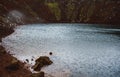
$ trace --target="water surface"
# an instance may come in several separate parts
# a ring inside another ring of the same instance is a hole
[[[20,60],[25,61],[25,59],[29,59],[29,60],[33,57],[37,58],[38,57],[42,55],[46,55],[50,57],[54,63],[51,65],[42,69],[42,70],[46,71],[46,73],[53,75],[51,76],[60,77],[120,77],[120,36],[119,38],[120,29],[111,29],[96,27],[98,25],[94,25],[74,24],[36,24],[31,25],[26,25],[20,26],[16,28],[14,33],[4,39],[3,40],[2,45],[4,45],[6,49],[12,53],[14,53],[16,57]],[[49,52],[51,52],[54,54],[51,56],[49,56]],[[35,63],[31,61],[30,61],[30,63]]]

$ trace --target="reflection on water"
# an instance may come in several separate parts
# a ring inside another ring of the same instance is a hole
[[[39,24],[37,25],[21,26],[16,28],[14,33],[4,39],[2,44],[6,47],[7,50],[11,51],[11,53],[14,53],[17,58],[21,60],[25,61],[26,58],[31,59],[34,55],[34,57],[38,57],[42,55],[47,55],[49,56],[49,52],[53,52],[53,55],[49,57],[55,62],[51,65],[47,67],[42,69],[46,71],[47,73],[52,75],[56,77],[120,77],[120,39],[119,35],[120,29],[113,29],[95,28],[97,27],[81,24]],[[30,63],[35,63],[31,61]],[[118,34],[116,35],[113,34]]]

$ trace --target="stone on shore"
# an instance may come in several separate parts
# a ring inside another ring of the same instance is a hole
[[[49,51],[49,55],[52,55],[54,53],[50,52]]]
[[[39,57],[38,60],[37,58],[35,62],[36,62],[34,66],[32,67],[34,70],[35,71],[40,71],[42,67],[49,65],[51,65],[53,63],[50,59],[50,58],[46,56],[43,56]]]

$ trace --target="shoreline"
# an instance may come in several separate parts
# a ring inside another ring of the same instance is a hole
[[[5,50],[5,49],[1,44],[0,46],[0,63],[1,61],[0,66],[0,77],[31,77],[29,76],[33,73],[31,71],[25,68],[24,63],[22,63],[22,62],[18,60],[18,62],[17,62],[19,67],[17,68],[20,68],[15,71],[6,69],[6,67],[10,65],[13,59],[17,59],[11,55],[13,54],[11,54]],[[14,28],[0,27],[1,31],[0,36],[0,44],[2,42],[2,38],[3,38],[13,33],[14,32]]]
[[[9,50],[8,53],[2,45],[2,38],[4,38],[8,36],[13,33],[14,33],[14,28],[16,27],[4,27],[0,26],[0,67],[1,65],[0,70],[0,77],[47,77],[45,76],[50,77],[54,77],[48,74],[43,71],[39,70],[41,71],[36,71],[36,73],[32,73],[34,72],[30,71],[29,66],[26,66],[27,62],[23,62],[19,60],[15,57],[13,55],[15,54],[11,54]],[[50,57],[45,56],[41,56],[37,59],[41,59],[39,60],[43,62],[39,62],[40,65],[42,64],[43,66],[41,67],[41,66],[37,66],[37,70],[39,68],[45,67],[44,66],[52,65],[48,63],[53,62],[48,58]],[[36,66],[35,64],[34,66]],[[41,58],[42,57],[44,58]]]
[[[20,61],[18,61],[18,64],[20,69],[19,69],[16,71],[9,71],[4,68],[9,65],[10,65],[12,60],[16,58],[14,57],[13,56],[13,55],[8,52],[5,51],[5,49],[1,44],[2,40],[1,39],[0,46],[0,63],[1,61],[0,66],[1,66],[0,69],[0,77],[31,77],[32,73],[29,69],[25,68],[24,63]],[[13,33],[14,33],[14,28],[1,27],[0,25],[1,34],[0,35],[0,39],[4,38],[9,35]],[[51,24],[50,22],[49,24]]]

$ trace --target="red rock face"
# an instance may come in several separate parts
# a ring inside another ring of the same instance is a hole
[[[24,64],[19,61],[18,64],[17,68],[20,68],[15,70],[16,71],[6,69],[6,67],[8,67],[11,63],[11,61],[15,58],[10,55],[11,54],[6,53],[5,49],[1,46],[0,47],[0,63],[1,61],[0,66],[1,66],[0,69],[0,77],[30,77],[30,76],[32,73],[28,70],[24,68]],[[3,52],[4,52],[4,53],[3,54]]]
[[[120,1],[118,0],[33,0],[10,0],[4,1],[6,0],[0,0],[0,22],[6,23],[10,22],[8,23],[17,23],[21,24],[26,23],[31,23],[52,22],[75,22],[90,23],[94,23],[111,24],[120,24],[119,19],[120,21]],[[16,11],[20,13],[24,16],[23,17],[19,17],[20,14],[16,14],[13,12],[13,14],[17,15],[16,17],[18,16],[18,18],[13,17],[14,18],[8,17],[9,12],[10,13],[12,12],[10,11]],[[51,3],[50,7],[46,4],[48,3]],[[9,19],[14,19],[14,21],[12,21]],[[59,20],[56,19],[59,17]],[[59,13],[58,11],[59,9]],[[56,6],[57,5],[59,6]]]

